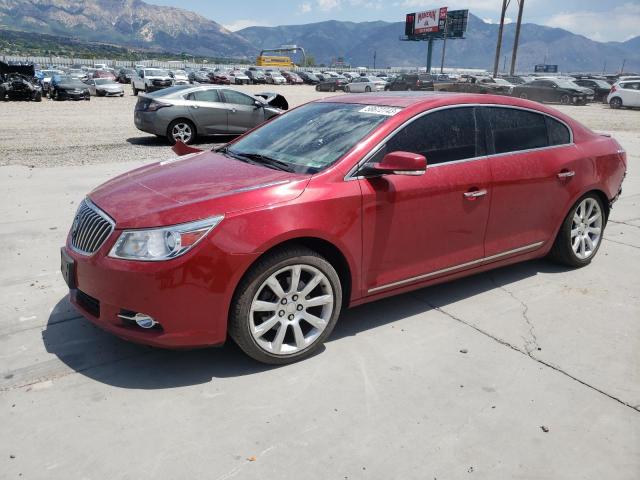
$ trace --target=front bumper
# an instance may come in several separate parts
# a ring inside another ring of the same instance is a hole
[[[91,96],[88,92],[78,92],[66,90],[57,90],[59,99],[81,100],[85,100]]]
[[[95,325],[121,338],[138,343],[167,348],[195,348],[222,344],[226,340],[228,311],[234,288],[241,274],[253,260],[253,255],[228,255],[221,251],[208,239],[182,257],[164,262],[143,262],[114,259],[106,256],[119,233],[117,229],[94,255],[86,256],[75,252],[68,246],[63,248],[65,254],[73,259],[75,267],[74,289],[70,289],[69,299],[80,313]],[[144,329],[118,316],[130,312],[143,313],[152,317],[161,324],[161,328]]]

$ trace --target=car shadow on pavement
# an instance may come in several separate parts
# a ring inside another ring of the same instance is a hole
[[[68,314],[71,308],[67,295],[54,307],[42,336],[47,352],[54,354],[69,368],[96,381],[123,388],[148,389],[160,389],[209,383],[212,379],[258,374],[276,368],[288,368],[263,365],[247,357],[230,339],[223,347],[194,350],[166,350],[134,344],[120,339],[96,327],[78,315]],[[543,260],[534,260],[381,300],[345,311],[328,342],[339,340],[372,329],[393,324],[402,319],[432,310],[432,305],[444,308],[449,304],[543,273],[563,272],[564,268]],[[318,354],[323,355],[324,347]]]
[[[153,136],[147,135],[149,136],[144,136],[130,137],[125,140],[132,145],[150,147],[170,147],[169,141],[165,137]],[[221,145],[229,142],[237,137],[237,135],[219,135],[221,136],[209,137],[199,137],[194,141],[192,145],[201,148],[209,148],[215,145]]]

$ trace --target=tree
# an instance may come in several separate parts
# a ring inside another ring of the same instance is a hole
[[[307,55],[305,59],[305,65],[303,65],[307,67],[311,67],[315,66],[315,57],[312,55]]]

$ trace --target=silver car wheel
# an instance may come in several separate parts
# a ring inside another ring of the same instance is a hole
[[[584,260],[592,256],[596,250],[601,240],[601,235],[603,222],[602,213],[599,203],[594,198],[585,198],[577,207],[574,214],[571,229],[571,246],[574,253],[579,259]]]
[[[190,125],[186,123],[178,123],[174,125],[171,134],[175,141],[179,140],[184,143],[188,143],[191,139],[193,134],[192,129]]]
[[[308,348],[315,343],[327,326],[334,310],[334,293],[329,279],[318,269],[310,265],[296,264],[280,269],[268,277],[259,288],[252,302],[249,314],[249,328],[254,340],[260,348],[273,355],[290,355]]]

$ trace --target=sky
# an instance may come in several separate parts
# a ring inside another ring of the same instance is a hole
[[[235,31],[248,26],[272,26],[309,23],[330,20],[353,21],[357,22],[379,20],[392,21],[403,21],[406,13],[446,6],[450,9],[468,9],[477,16],[488,22],[499,22],[502,0],[484,0],[450,1],[440,4],[422,0],[241,0],[234,2],[215,0],[145,0],[153,4],[173,6],[194,11]],[[640,0],[525,0],[523,22],[562,28],[598,41],[622,41],[640,35]],[[508,22],[517,19],[518,0],[511,0],[506,16]]]

